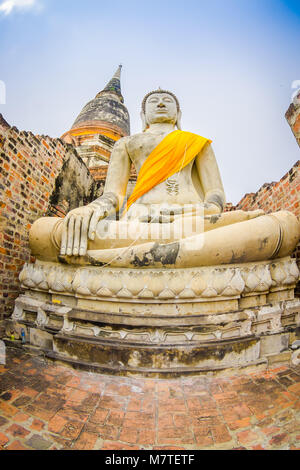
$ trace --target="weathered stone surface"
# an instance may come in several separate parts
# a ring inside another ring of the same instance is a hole
[[[41,347],[50,357],[104,372],[125,374],[133,373],[158,376],[171,374],[178,375],[224,369],[232,367],[243,367],[263,361],[285,360],[290,360],[291,354],[278,356],[289,351],[289,346],[294,339],[300,324],[300,303],[299,299],[285,301],[273,305],[257,306],[250,309],[239,310],[237,303],[235,312],[223,308],[224,300],[205,302],[209,306],[202,312],[196,309],[204,304],[186,302],[182,304],[187,310],[180,313],[178,309],[179,304],[169,304],[170,300],[160,301],[157,305],[144,303],[141,299],[137,303],[127,304],[128,312],[124,313],[124,303],[114,301],[86,300],[84,310],[77,306],[65,306],[57,299],[52,303],[24,296],[17,300],[12,324],[21,320],[32,328],[41,330],[43,341],[45,330],[53,336],[53,349],[47,342]],[[282,326],[282,319],[288,314],[289,323],[286,331]],[[149,316],[145,315],[145,309],[149,306]],[[216,309],[212,314],[210,304]],[[107,303],[107,315],[103,312]],[[140,311],[136,310],[136,305],[140,305]],[[169,307],[173,308],[175,312],[168,311]],[[192,315],[190,310],[193,305],[194,310]],[[62,295],[61,300],[69,298]]]
[[[183,302],[199,299],[210,301],[214,299],[224,300],[239,297],[243,294],[260,294],[263,285],[264,291],[277,288],[288,287],[293,288],[298,280],[299,272],[295,260],[288,258],[266,262],[254,263],[246,263],[238,265],[204,267],[180,269],[143,269],[87,267],[77,267],[45,262],[39,262],[35,264],[26,265],[20,275],[21,285],[35,290],[74,294],[79,297],[96,299],[117,297],[119,299],[138,299],[146,303],[154,300]],[[255,282],[248,282],[253,276],[253,268],[255,268]],[[276,278],[276,274],[279,269],[281,273],[281,279]],[[269,316],[267,310],[263,315]],[[260,302],[260,298],[255,299]]]
[[[51,442],[36,434],[34,435],[26,441],[26,445],[36,450],[46,450],[50,448],[52,444]]]
[[[283,333],[281,334],[277,334],[269,335],[261,337],[261,355],[263,356],[273,354],[278,354],[288,349],[289,339],[289,334],[287,333]]]
[[[34,345],[35,346],[40,347],[43,349],[50,349],[50,351],[53,347],[53,335],[50,334],[45,331],[39,330],[41,329],[30,328],[30,344]]]
[[[299,348],[300,348],[300,340],[298,340],[294,341],[291,345],[291,349],[296,350]]]
[[[11,127],[5,119],[1,113],[0,114],[0,126],[4,128],[9,128]]]
[[[65,159],[63,165],[59,174],[55,181],[55,187],[51,194],[49,201],[49,209],[47,215],[51,215],[53,212],[52,207],[62,207],[66,212],[89,202],[93,200],[99,196],[98,189],[85,164],[76,154],[73,149],[70,149],[69,154],[65,154]]]

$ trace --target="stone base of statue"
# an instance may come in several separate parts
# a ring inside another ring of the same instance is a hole
[[[188,374],[204,373],[258,365],[267,366],[271,363],[292,361],[291,344],[300,337],[300,299],[294,299],[294,288],[299,277],[299,271],[294,259],[288,257],[271,261],[180,269],[135,269],[99,267],[81,267],[38,261],[34,264],[25,265],[20,277],[25,293],[17,299],[10,323],[18,333],[24,327],[31,344],[41,349],[47,357],[94,371],[125,375],[135,374],[158,377],[172,377]]]

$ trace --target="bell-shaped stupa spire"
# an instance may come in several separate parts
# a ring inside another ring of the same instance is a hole
[[[120,77],[122,65],[120,65],[110,81],[107,84],[104,89],[98,93],[94,99],[88,103],[86,105],[78,116],[73,125],[72,129],[88,125],[89,127],[92,125],[97,126],[105,123],[110,125],[117,126],[120,131],[120,137],[130,134],[129,123],[129,117],[128,112],[124,104],[124,100],[121,91]]]
[[[100,96],[105,93],[116,93],[119,97],[122,103],[124,101],[123,98],[121,91],[121,84],[120,82],[122,65],[119,65],[119,66],[112,78],[105,87],[105,88],[96,95],[96,98]]]
[[[121,93],[121,88],[120,79],[122,66],[120,65],[111,79],[103,89],[96,96],[84,106],[74,122],[70,130],[63,134],[62,139],[69,143],[73,143],[77,151],[92,172],[95,168],[102,167],[108,163],[112,149],[116,141],[125,136],[130,135],[130,118]],[[99,178],[95,176],[96,179],[103,179],[101,175]]]

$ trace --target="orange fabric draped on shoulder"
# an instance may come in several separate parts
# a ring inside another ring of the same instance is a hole
[[[210,144],[212,141],[208,139],[192,133],[184,131],[176,130],[166,136],[154,150],[150,153],[140,170],[135,187],[128,201],[124,214],[128,211],[129,207],[138,199],[157,185],[161,183],[174,174],[180,171],[193,160],[202,149],[208,141]]]

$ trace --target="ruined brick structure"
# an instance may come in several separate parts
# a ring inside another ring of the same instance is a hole
[[[87,203],[97,197],[97,187],[86,166],[73,147],[59,139],[53,139],[47,136],[36,136],[29,132],[21,132],[15,127],[10,127],[0,114],[0,163],[1,167],[0,182],[0,313],[9,314],[13,306],[13,301],[19,294],[19,284],[18,275],[25,261],[30,261],[30,254],[28,242],[28,235],[30,227],[35,220],[46,215],[63,216],[71,209]]]
[[[278,182],[266,183],[255,193],[249,193],[245,195],[237,205],[231,208],[232,211],[238,209],[247,211],[261,209],[268,213],[280,210],[287,210],[293,212],[296,216],[300,217],[300,203],[299,199],[300,185],[300,160],[295,163],[295,165]]]

